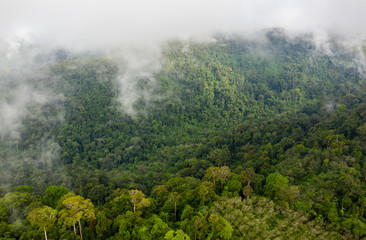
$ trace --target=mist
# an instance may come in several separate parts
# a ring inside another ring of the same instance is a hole
[[[154,75],[160,68],[163,62],[162,57],[161,49],[158,45],[154,47],[150,46],[146,47],[129,45],[122,48],[120,48],[111,53],[107,53],[107,56],[119,65],[119,73],[117,79],[118,91],[117,89],[118,99],[118,104],[123,112],[133,117],[136,113],[134,105],[140,98],[148,102],[149,102],[153,96],[153,92],[155,85],[155,80]],[[144,88],[138,87],[142,80],[146,84],[148,84],[149,88]]]
[[[39,49],[35,47],[31,39],[26,36],[12,36],[1,40],[0,51],[1,52],[0,59],[0,116],[1,125],[0,126],[0,135],[3,139],[6,136],[15,139],[19,137],[19,129],[21,126],[21,122],[28,112],[28,107],[32,105],[42,105],[49,101],[49,96],[44,92],[42,88],[37,88],[35,79],[41,78],[45,75],[41,65],[35,61],[36,56],[45,49]]]
[[[361,0],[351,0],[346,2],[339,0],[308,1],[272,0],[249,1],[231,0],[174,1],[164,0],[151,1],[143,0],[117,2],[112,0],[100,1],[93,0],[89,1],[83,0],[75,2],[70,0],[58,1],[34,0],[36,1],[15,0],[13,1],[1,1],[0,6],[0,33],[2,37],[12,34],[31,34],[39,41],[49,44],[64,46],[75,49],[105,48],[118,45],[124,42],[130,42],[144,44],[164,41],[169,38],[204,38],[215,32],[236,32],[245,34],[265,28],[278,27],[297,32],[323,32],[335,34],[360,35],[366,34],[362,23],[366,20],[364,13],[366,3]]]
[[[163,0],[151,1],[143,0],[118,2],[111,0],[100,1],[94,0],[83,0],[77,1],[16,0],[0,2],[0,77],[1,94],[0,99],[1,122],[0,135],[9,134],[15,137],[20,126],[20,120],[26,113],[26,105],[30,102],[42,104],[50,100],[50,96],[36,88],[27,80],[32,76],[36,78],[44,74],[36,57],[54,49],[66,49],[71,52],[86,51],[102,53],[119,63],[120,72],[117,81],[118,100],[122,111],[133,116],[135,111],[132,107],[138,98],[150,99],[150,91],[138,92],[136,90],[138,80],[142,78],[154,85],[154,73],[160,69],[163,43],[169,40],[197,40],[202,41],[211,40],[214,33],[237,34],[250,38],[257,37],[257,32],[270,28],[283,28],[290,34],[312,33],[314,41],[319,49],[330,54],[329,41],[330,36],[343,36],[343,45],[356,52],[355,57],[359,65],[360,72],[364,71],[365,57],[362,50],[366,31],[362,23],[366,22],[365,10],[366,2],[361,0],[342,1],[338,0],[308,1],[274,0],[246,1],[236,0],[209,0],[195,1],[191,0],[179,1]],[[3,93],[8,92],[6,100]]]

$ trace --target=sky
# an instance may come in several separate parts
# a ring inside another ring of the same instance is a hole
[[[0,37],[4,39],[14,37],[27,37],[50,44],[83,49],[113,46],[126,42],[132,42],[145,44],[162,41],[173,38],[188,38],[193,37],[204,38],[215,32],[239,33],[246,34],[266,28],[279,27],[296,32],[312,32],[354,35],[363,35],[366,31],[364,25],[366,21],[366,0],[360,0],[219,0],[129,0],[125,1],[109,0],[2,0],[0,4]]]

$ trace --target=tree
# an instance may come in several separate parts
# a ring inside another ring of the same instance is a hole
[[[242,185],[241,181],[238,180],[239,178],[237,174],[234,174],[233,176],[227,184],[228,191],[232,193],[231,194],[235,196],[236,195],[242,190]]]
[[[181,196],[181,195],[176,192],[173,192],[169,194],[169,198],[168,200],[174,203],[175,219],[176,221],[177,217],[177,203],[178,201]]]
[[[206,239],[207,234],[209,231],[209,224],[207,219],[208,217],[208,212],[204,210],[205,211],[202,211],[198,212],[196,216],[194,216],[191,222],[194,228],[194,238],[195,240],[200,239]],[[190,232],[191,234],[193,233],[191,232]]]
[[[230,150],[227,147],[223,149],[216,149],[210,152],[209,156],[209,160],[210,159],[219,166],[219,165],[226,166],[228,161],[230,160],[231,156]]]
[[[286,200],[292,205],[297,197],[300,195],[300,191],[298,187],[294,185],[290,186],[290,187],[286,189],[285,193],[286,197]]]
[[[247,200],[248,200],[253,191],[252,187],[249,185],[248,185],[244,187],[243,191],[243,195],[246,196]]]
[[[80,236],[82,240],[83,238],[82,233],[82,229],[80,220],[81,218],[92,219],[96,219],[95,217],[95,213],[94,206],[91,201],[90,199],[84,199],[84,198],[80,196],[75,195],[69,197],[62,201],[62,205],[67,208],[60,211],[61,218],[63,218],[67,225],[68,224],[72,224],[74,227],[74,234],[76,234],[75,225],[77,221],[79,225]]]
[[[281,200],[284,196],[285,190],[289,187],[288,184],[288,179],[279,173],[277,172],[275,173],[269,174],[266,179],[265,191],[266,195],[270,197],[275,200]]]
[[[228,221],[224,218],[220,216],[214,215],[216,214],[211,214],[209,218],[209,223],[211,224],[211,228],[210,239],[231,239],[232,233],[233,233],[233,229]]]
[[[242,182],[244,185],[246,182],[248,187],[252,182],[255,182],[256,174],[253,169],[254,168],[247,168],[246,170],[242,172],[239,176],[239,178]]]
[[[243,195],[246,196],[246,197],[248,200],[253,191],[253,188],[249,185],[253,182],[255,182],[256,176],[255,172],[254,172],[253,168],[247,168],[246,170],[242,172],[239,176],[239,178],[243,184],[248,184],[244,187],[243,191]]]
[[[90,199],[99,206],[101,204],[103,204],[105,199],[109,192],[108,188],[101,184],[99,184],[95,186],[88,191],[88,198]]]
[[[151,203],[150,202],[141,191],[137,190],[131,190],[129,191],[130,199],[132,200],[130,200],[133,205],[133,208],[134,212],[138,209],[142,208],[144,206],[149,207]]]
[[[45,193],[42,199],[44,204],[45,204],[52,207],[52,208],[56,208],[58,202],[60,198],[69,192],[67,188],[63,186],[49,186],[45,191]]]
[[[224,166],[220,168],[220,176],[221,188],[221,192],[223,189],[223,184],[227,182],[230,178],[232,176],[230,168],[228,166]]]
[[[56,220],[57,211],[48,206],[44,206],[44,207],[35,209],[30,212],[29,213],[27,217],[28,221],[31,222],[32,225],[36,225],[43,229],[45,235],[45,239],[47,240],[47,233],[46,228],[53,226]]]
[[[97,223],[96,228],[96,232],[98,239],[100,239],[104,236],[105,238],[110,231],[109,229],[113,222],[112,220],[108,219],[105,212],[101,211],[96,214]]]
[[[167,189],[164,185],[160,185],[155,188],[154,189],[152,193],[154,198],[155,199],[156,199],[159,205],[162,206],[166,200],[167,200],[169,195],[169,191]]]
[[[151,235],[151,239],[162,239],[164,236],[170,229],[169,227],[164,221],[154,214],[153,216],[149,218],[147,222],[150,226],[149,232]]]
[[[220,176],[220,172],[221,172],[219,167],[211,167],[206,170],[205,178],[207,179],[212,178],[213,183],[214,187],[216,183],[216,178]]]
[[[184,231],[180,229],[179,229],[175,231],[173,230],[171,230],[167,232],[164,238],[164,240],[188,240],[190,239],[188,235],[184,233]]]
[[[197,188],[198,195],[201,199],[202,203],[204,204],[209,201],[210,201],[215,197],[215,193],[213,184],[211,182],[203,181],[201,185]]]

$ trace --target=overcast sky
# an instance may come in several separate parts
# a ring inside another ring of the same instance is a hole
[[[0,0],[0,36],[4,38],[14,34],[23,35],[31,34],[32,38],[44,40],[71,47],[94,47],[117,44],[124,41],[138,41],[145,42],[153,40],[163,40],[167,38],[195,36],[204,36],[217,31],[245,33],[271,27],[282,27],[291,31],[311,31],[356,34],[364,33],[366,20],[366,0],[237,0],[129,0],[125,1],[109,0]]]

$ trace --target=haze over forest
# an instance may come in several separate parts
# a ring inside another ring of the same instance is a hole
[[[361,23],[366,21],[364,13],[366,3],[361,0],[353,0],[346,3],[340,0],[308,1],[258,1],[254,2],[237,0],[223,1],[170,1],[166,0],[150,1],[135,1],[128,3],[117,3],[113,1],[102,2],[98,1],[59,1],[53,2],[38,0],[33,2],[17,0],[3,2],[0,12],[0,42],[1,62],[0,75],[11,74],[13,79],[10,86],[3,77],[0,82],[2,91],[14,91],[16,96],[21,95],[12,105],[1,100],[0,108],[4,114],[0,118],[4,123],[1,132],[19,127],[17,122],[26,110],[23,106],[28,102],[38,102],[53,101],[43,92],[42,94],[31,86],[23,83],[25,76],[31,75],[35,76],[43,74],[39,65],[45,62],[35,60],[36,56],[46,55],[50,52],[59,49],[81,54],[105,55],[119,62],[130,63],[120,79],[120,99],[127,112],[133,113],[132,104],[136,101],[135,84],[135,75],[150,75],[159,70],[162,62],[161,51],[167,41],[177,40],[212,41],[215,34],[237,34],[247,39],[261,41],[265,29],[282,28],[292,37],[310,33],[317,49],[332,54],[329,45],[332,37],[338,37],[341,44],[353,51],[359,51],[358,61],[363,67],[366,63],[362,49],[366,32]]]
[[[366,82],[366,2],[361,0],[300,0],[261,0],[257,1],[229,0],[176,1],[166,0],[106,1],[86,0],[74,1],[14,0],[0,2],[0,239],[276,239],[362,239],[366,237]]]

